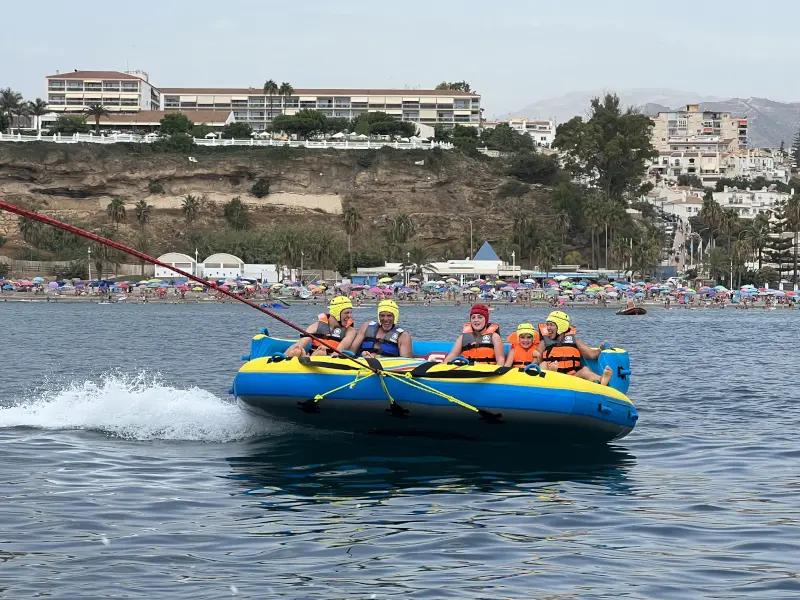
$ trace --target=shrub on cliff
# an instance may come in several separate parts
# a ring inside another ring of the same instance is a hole
[[[150,145],[154,152],[178,152],[182,153],[190,151],[196,147],[193,139],[190,135],[182,133],[178,133],[157,140]]]
[[[5,263],[0,263],[0,277],[5,277],[9,275],[10,269],[9,265]]]
[[[185,115],[179,112],[166,114],[160,121],[160,135],[169,136],[177,134],[189,134],[193,128],[193,122]]]
[[[149,183],[148,187],[148,191],[152,194],[164,194],[164,189],[163,185],[159,180],[154,180]]]
[[[241,198],[237,196],[223,206],[224,217],[233,229],[237,231],[242,231],[249,228],[250,222],[249,207],[241,201]]]
[[[251,188],[251,194],[258,198],[262,198],[268,195],[270,191],[270,183],[269,179],[263,178],[259,178],[253,185]]]
[[[2,248],[5,244],[7,241],[6,237],[0,236],[0,248]]]
[[[522,153],[514,155],[509,162],[506,170],[507,174],[515,177],[524,182],[551,185],[558,183],[562,173],[558,163],[554,157],[537,153]]]

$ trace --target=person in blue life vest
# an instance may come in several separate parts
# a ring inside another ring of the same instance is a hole
[[[399,308],[393,300],[382,300],[377,306],[378,319],[364,324],[359,328],[352,341],[346,340],[339,348],[343,350],[350,350],[364,357],[412,357],[412,340],[409,332],[398,326],[399,316]]]
[[[328,312],[319,315],[317,320],[306,328],[306,333],[295,343],[286,350],[285,354],[290,357],[308,356],[307,348],[311,345],[311,355],[329,355],[335,351],[320,343],[319,338],[337,350],[349,334],[352,338],[353,329],[352,308],[352,303],[350,299],[344,296],[336,296],[331,299]]]

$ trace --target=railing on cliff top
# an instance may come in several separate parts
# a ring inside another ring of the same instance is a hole
[[[405,142],[381,140],[351,140],[347,139],[337,140],[313,140],[305,141],[262,139],[236,139],[194,138],[194,143],[201,146],[279,146],[358,150],[388,147],[399,149],[414,149],[429,150],[436,147],[446,150],[453,149],[453,144],[445,142],[425,141],[413,141]],[[15,142],[33,142],[38,141],[69,144],[82,143],[112,144],[117,143],[151,143],[161,138],[154,136],[142,136],[134,134],[116,134],[104,135],[82,134],[64,135],[58,134],[33,136],[17,134],[0,134],[0,141]]]

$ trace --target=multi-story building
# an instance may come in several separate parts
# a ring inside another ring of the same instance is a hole
[[[477,127],[480,123],[480,94],[451,90],[345,89],[295,89],[290,96],[266,95],[260,88],[161,88],[164,110],[216,110],[233,111],[235,121],[248,123],[255,131],[262,131],[270,121],[280,114],[292,115],[305,108],[317,110],[332,118],[338,117],[352,119],[368,112],[382,111],[399,119],[432,126],[441,125],[449,128],[457,124]]]
[[[522,133],[527,134],[532,137],[537,146],[550,148],[555,140],[556,128],[555,121],[551,120],[536,121],[524,118],[510,118],[507,122],[510,128]]]
[[[47,76],[47,99],[50,109],[55,112],[79,113],[84,112],[89,104],[102,104],[111,112],[135,112],[143,110],[160,110],[160,97],[158,89],[149,83],[148,73],[140,71],[123,72],[113,71],[77,71],[62,73]]]
[[[752,219],[759,214],[769,214],[773,219],[777,209],[793,195],[794,189],[787,193],[777,191],[771,188],[763,188],[759,190],[730,188],[726,186],[722,192],[713,192],[714,200],[724,209],[730,209],[737,213],[741,218]],[[672,188],[655,188],[642,199],[665,213],[676,215],[685,221],[689,218],[698,216],[702,208],[704,191],[687,186],[679,186]]]
[[[737,149],[747,147],[747,119],[736,117],[727,112],[705,111],[699,111],[699,104],[688,104],[684,110],[659,112],[657,116],[651,118],[653,122],[652,139],[653,146],[659,151],[665,151],[670,150],[670,141],[675,138],[690,139],[701,139],[711,136],[721,139],[731,139],[737,141]]]

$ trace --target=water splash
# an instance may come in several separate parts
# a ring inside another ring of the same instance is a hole
[[[196,387],[181,389],[169,386],[159,376],[143,373],[136,375],[116,373],[104,376],[100,381],[75,382],[66,387],[38,390],[33,399],[25,399],[10,407],[0,407],[0,428],[29,427],[52,430],[80,429],[102,431],[122,438],[142,440],[158,439],[227,442],[274,432],[277,426],[269,421],[245,412],[232,402],[222,400],[210,392]]]

